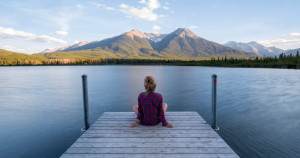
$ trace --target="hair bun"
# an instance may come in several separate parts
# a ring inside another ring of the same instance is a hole
[[[151,76],[146,76],[144,80],[144,86],[147,92],[154,92],[155,88],[156,88],[156,84],[154,78]]]

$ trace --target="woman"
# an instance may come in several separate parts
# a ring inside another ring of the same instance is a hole
[[[157,93],[154,92],[156,87],[155,79],[151,76],[146,76],[144,82],[144,86],[147,92],[143,92],[139,94],[138,99],[138,105],[133,106],[133,110],[137,115],[137,120],[135,123],[131,124],[131,127],[136,127],[140,125],[140,124],[148,126],[154,126],[161,122],[163,126],[165,126],[169,128],[174,128],[171,124],[167,122],[165,116],[164,112],[165,113],[167,109],[167,104],[162,102],[164,101],[163,100],[161,94]]]

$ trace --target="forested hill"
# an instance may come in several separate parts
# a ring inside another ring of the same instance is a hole
[[[46,59],[43,57],[34,55],[30,55],[21,53],[17,53],[1,49],[0,50],[0,65],[23,65],[30,64],[28,65],[37,64],[42,64]]]

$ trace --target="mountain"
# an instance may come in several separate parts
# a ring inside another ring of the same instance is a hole
[[[54,52],[67,51],[71,50],[75,48],[80,47],[89,43],[88,41],[82,41],[71,45],[60,48],[50,48],[45,50],[39,53],[49,53]]]
[[[152,43],[153,48],[161,53],[165,53],[180,57],[203,57],[220,56],[243,57],[251,57],[256,56],[251,53],[249,53],[223,46],[223,45],[213,42],[212,42],[200,37],[191,31],[185,28],[180,28],[176,30],[169,34],[159,42],[155,43]]]
[[[286,55],[290,55],[291,54],[295,56],[298,50],[300,54],[300,48],[296,48],[298,49],[291,49],[284,51],[285,56]]]
[[[78,47],[70,47],[58,50],[53,54],[49,53],[45,53],[44,57],[49,58],[59,58],[76,56],[77,57],[96,57],[119,58],[132,58],[130,57],[139,58],[201,58],[205,57],[209,58],[213,56],[215,57],[219,56],[222,57],[229,56],[227,57],[249,58],[253,58],[257,56],[252,53],[246,52],[228,47],[222,45],[214,42],[209,41],[200,37],[191,31],[185,28],[180,28],[168,34],[143,33],[138,30],[133,30],[111,38],[106,39],[99,41],[90,42]]]
[[[1,49],[0,50],[0,65],[10,65],[27,64],[41,64],[44,59],[45,61],[45,58],[38,56],[26,54],[13,52]]]
[[[279,56],[284,50],[274,47],[267,47],[254,41],[253,41],[246,43],[231,41],[228,42],[223,45],[236,49],[237,49],[248,52],[251,52],[261,56],[269,56],[273,57],[275,56]]]

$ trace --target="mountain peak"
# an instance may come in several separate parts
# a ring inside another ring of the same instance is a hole
[[[143,33],[140,31],[136,29],[131,30],[130,32],[126,32],[125,35],[127,35],[133,38],[135,37],[133,36],[136,36],[142,38],[147,38],[147,36]]]
[[[176,34],[180,35],[179,36],[184,38],[184,37],[188,36],[189,37],[194,37],[192,38],[197,37],[199,37],[197,35],[188,29],[186,28],[179,28],[177,29],[172,33]]]

